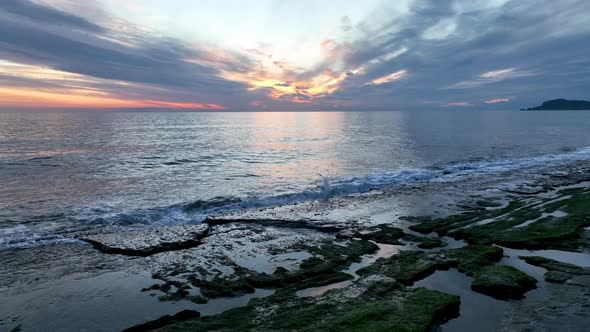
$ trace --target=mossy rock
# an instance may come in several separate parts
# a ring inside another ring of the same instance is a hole
[[[245,279],[241,278],[234,280],[229,280],[220,278],[216,278],[210,281],[200,280],[194,282],[195,286],[199,287],[202,295],[208,298],[231,297],[240,296],[246,294],[254,293],[256,289]]]
[[[339,271],[349,266],[353,262],[359,262],[362,256],[376,252],[379,248],[375,243],[365,240],[352,240],[347,241],[324,243],[318,246],[306,246],[305,249],[316,255],[302,261],[297,270],[289,271],[281,267],[277,268],[272,274],[262,273],[235,266],[236,275],[229,279],[216,277],[212,280],[202,280],[195,277],[189,277],[193,285],[199,287],[202,295],[208,298],[233,297],[253,293],[256,288],[273,289],[287,287],[296,290],[312,287],[317,287],[348,280],[353,279],[351,275]]]
[[[483,268],[492,265],[502,259],[503,255],[503,249],[495,246],[474,245],[470,245],[461,248],[443,251],[440,254],[445,257],[450,261],[451,266],[459,268],[458,270],[471,276]]]
[[[562,198],[514,199],[505,206],[493,206],[497,202],[481,201],[476,202],[478,206],[485,206],[484,210],[473,210],[449,216],[444,218],[420,220],[417,224],[411,225],[410,229],[425,234],[435,232],[441,235],[448,235],[456,239],[462,239],[471,244],[489,245],[494,244],[521,249],[547,249],[576,250],[580,245],[580,237],[586,227],[590,226],[590,188],[577,188],[573,190],[563,190],[558,193]],[[543,212],[550,213],[559,210],[568,214],[563,217],[547,217],[541,218]],[[480,221],[496,219],[490,223],[476,224]],[[522,227],[515,227],[534,220],[536,221]]]
[[[369,286],[365,292],[364,295],[368,297],[375,298],[380,298],[385,297],[401,289],[403,287],[400,283],[393,281],[377,281]]]
[[[395,301],[385,299],[351,298],[343,302],[328,301],[319,303],[307,299],[275,301],[264,299],[252,302],[247,307],[233,309],[218,315],[181,322],[165,327],[161,331],[335,331],[390,331],[411,332],[428,331],[436,324],[458,316],[460,302],[459,297],[436,291],[419,288],[411,291],[398,291]]]
[[[388,258],[380,258],[373,264],[358,270],[357,274],[363,276],[373,274],[377,274],[393,278],[402,284],[407,285],[411,285],[416,281],[424,278],[432,274],[437,270],[444,270],[450,267],[448,261],[438,259],[437,255],[431,255],[421,251],[401,251],[399,254]]]
[[[550,271],[557,271],[566,273],[570,274],[581,275],[590,275],[590,268],[586,268],[580,267],[576,265],[565,263],[555,260],[543,257],[537,256],[520,256],[519,258],[524,260],[527,263],[536,266],[544,268]]]
[[[497,217],[518,209],[525,204],[519,200],[512,200],[506,207],[488,210],[484,209],[473,210],[457,214],[452,215],[442,218],[421,221],[418,223],[408,227],[412,230],[424,234],[435,232],[439,235],[445,235],[452,231],[475,223],[483,220]]]
[[[481,269],[474,275],[474,279],[471,286],[472,290],[500,299],[521,299],[526,292],[536,287],[537,280],[513,267],[502,265],[492,265]]]
[[[564,283],[568,281],[572,276],[571,274],[563,272],[557,271],[548,271],[544,274],[544,278],[547,282],[560,283]]]
[[[450,230],[449,235],[457,239],[463,239],[471,244],[497,244],[513,248],[524,249],[547,249],[576,250],[580,244],[580,239],[585,227],[590,226],[590,193],[588,188],[560,192],[563,198],[540,199],[526,204],[519,200],[513,200],[507,207],[483,212],[473,220],[481,220],[501,216],[498,220],[482,225],[473,225],[463,228],[461,222],[437,228],[437,232]],[[550,216],[541,218],[543,213],[550,213],[560,210],[568,214],[562,217],[556,217]],[[531,221],[527,226],[516,227]],[[498,215],[499,210],[504,214]]]
[[[336,238],[359,238],[365,240],[370,240],[378,243],[398,245],[403,244],[399,241],[406,235],[402,229],[398,228],[388,225],[380,225],[372,227],[355,230],[348,230],[342,231],[336,234]]]
[[[418,237],[418,247],[422,249],[430,249],[442,247],[446,245],[446,243],[441,240],[437,238],[425,237]]]
[[[348,265],[353,262],[360,262],[363,255],[365,255],[377,252],[380,248],[374,243],[365,239],[361,240],[353,240],[341,242],[336,241],[325,242],[316,246],[303,246],[301,249],[305,250],[313,254],[321,256],[327,261],[335,265],[343,267]]]
[[[381,258],[371,265],[358,270],[357,274],[363,276],[374,274],[390,277],[405,285],[411,285],[416,281],[420,280],[432,274],[437,270],[446,270],[450,267],[457,267],[460,271],[469,275],[473,275],[484,267],[492,265],[503,257],[503,252],[502,248],[493,246],[467,246],[462,248],[447,250],[437,253],[428,253],[420,251],[402,251],[397,255],[392,256],[388,258]]]
[[[151,331],[173,325],[176,323],[180,323],[191,320],[197,319],[200,317],[200,313],[196,311],[192,310],[184,310],[174,315],[166,315],[159,318],[155,320],[151,321],[138,325],[123,330],[123,332],[136,332]]]

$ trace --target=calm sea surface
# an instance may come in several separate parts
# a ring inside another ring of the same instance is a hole
[[[424,181],[443,181],[464,176],[493,176],[499,172],[545,164],[590,159],[590,112],[355,112],[279,113],[186,113],[176,112],[142,113],[88,112],[0,112],[0,250],[68,240],[70,232],[102,225],[167,225],[200,222],[206,215],[220,211],[253,206],[265,206],[341,194],[362,192],[375,187]],[[330,188],[324,186],[318,173],[329,177]]]

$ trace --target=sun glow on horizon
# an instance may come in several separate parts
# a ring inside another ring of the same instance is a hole
[[[101,89],[101,83],[107,83],[124,87],[129,87],[134,83],[120,81],[104,80],[78,74],[42,67],[0,60],[0,74],[6,77],[0,87],[0,107],[27,108],[166,108],[212,110],[221,110],[227,108],[221,105],[210,103],[183,102],[175,101],[131,98]],[[40,86],[36,88],[18,85],[19,80],[26,82],[37,82]]]

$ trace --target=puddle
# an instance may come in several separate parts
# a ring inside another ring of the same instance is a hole
[[[257,289],[254,293],[232,298],[221,298],[209,300],[208,304],[203,304],[195,305],[195,310],[199,311],[202,316],[209,316],[219,314],[230,309],[246,306],[251,299],[256,298],[261,298],[269,296],[274,294],[275,290],[261,289]]]
[[[10,330],[20,325],[23,331],[118,331],[169,314],[173,314],[186,309],[196,310],[205,315],[214,315],[235,307],[245,306],[251,298],[268,296],[275,292],[271,290],[256,290],[255,293],[236,298],[223,298],[211,300],[206,304],[195,304],[189,301],[169,302],[161,302],[156,297],[140,291],[144,287],[151,286],[154,282],[149,273],[111,272],[89,278],[76,278],[70,277],[38,285],[29,291],[12,294],[7,291],[0,292],[0,330]]]
[[[377,244],[379,248],[378,252],[368,255],[363,256],[361,262],[357,262],[353,263],[346,269],[341,271],[353,275],[356,279],[360,277],[356,273],[356,271],[373,263],[380,258],[387,258],[399,253],[400,250],[408,249],[406,246],[385,244]]]
[[[263,273],[272,274],[277,267],[283,267],[289,270],[296,269],[301,262],[306,259],[313,256],[312,254],[302,251],[271,255],[273,256],[257,256],[255,257],[249,256],[245,258],[239,257],[235,257],[234,259],[237,264],[248,269]]]
[[[438,331],[447,332],[470,332],[474,331],[483,332],[495,332],[501,330],[501,325],[504,312],[508,307],[509,303],[504,301],[500,301],[485,295],[478,293],[472,291],[470,287],[472,278],[465,275],[454,269],[450,269],[446,271],[438,271],[426,278],[415,283],[414,287],[423,287],[428,289],[441,291],[446,293],[461,296],[460,316],[440,326]]]
[[[463,240],[457,240],[450,237],[445,236],[440,238],[442,241],[447,243],[447,246],[441,248],[437,248],[437,249],[442,250],[456,249],[461,248],[467,246],[467,243]]]

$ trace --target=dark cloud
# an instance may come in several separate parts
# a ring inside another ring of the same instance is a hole
[[[92,28],[93,24],[87,25],[85,20],[47,7],[26,3],[19,7],[11,0],[1,4],[19,15],[32,18],[47,13],[44,22],[52,22],[58,26],[46,27],[36,23],[5,15],[0,15],[0,59],[40,66],[102,79],[135,83],[166,89],[169,96],[177,96],[181,94],[191,95],[190,99],[210,102],[239,104],[248,98],[244,92],[247,88],[241,83],[226,80],[219,77],[218,69],[211,66],[197,63],[201,61],[211,61],[207,52],[197,50],[186,46],[177,40],[147,35],[137,35],[125,36],[118,43],[116,34],[110,34],[108,30],[93,29],[92,32],[58,28],[60,24],[75,25],[79,27]],[[236,57],[236,60],[218,64],[232,71],[241,71],[248,63],[248,59]],[[107,90],[119,91],[120,87],[114,84],[110,89],[103,87]],[[50,82],[46,84],[61,84],[58,82]],[[146,91],[153,90],[147,86]]]
[[[46,67],[96,78],[96,82],[86,82],[85,87],[132,98],[157,98],[165,100],[221,103],[237,110],[254,101],[276,109],[319,109],[337,106],[391,109],[432,109],[455,103],[471,104],[472,108],[501,107],[514,109],[537,104],[541,101],[558,97],[579,99],[590,98],[590,27],[587,23],[590,11],[585,0],[544,1],[524,0],[511,2],[458,0],[430,1],[414,0],[409,12],[402,16],[378,10],[376,15],[353,24],[347,16],[341,18],[340,26],[343,37],[326,40],[322,44],[327,60],[306,71],[281,60],[266,60],[283,73],[276,87],[296,86],[296,93],[284,95],[278,100],[269,100],[268,95],[273,87],[250,90],[246,84],[221,78],[223,71],[246,74],[262,68],[260,58],[271,59],[270,45],[261,44],[243,54],[232,53],[228,49],[221,54],[187,45],[177,40],[152,35],[125,22],[118,22],[118,27],[95,23],[78,16],[25,0],[0,0],[0,59]],[[318,96],[310,96],[304,83],[323,74],[333,77],[343,76],[335,92]],[[72,86],[75,82],[46,80],[42,82],[4,75],[0,79],[2,85],[39,87],[45,89]],[[383,84],[374,84],[370,82],[401,70],[407,71],[407,75]],[[483,103],[495,99],[510,99],[500,105]],[[133,83],[119,86],[116,81]],[[501,75],[496,72],[510,70]]]
[[[2,0],[0,3],[0,11],[38,22],[50,24],[60,25],[97,32],[103,31],[103,28],[83,18],[66,13],[50,7],[45,6],[26,0]]]
[[[484,104],[485,100],[512,96],[502,107],[517,109],[522,106],[557,97],[576,98],[589,98],[590,72],[590,27],[583,21],[590,13],[583,1],[545,2],[531,1],[510,2],[500,7],[461,12],[456,9],[462,1],[417,2],[413,6],[410,13],[400,21],[383,22],[378,34],[372,33],[351,45],[349,53],[344,56],[347,69],[369,64],[364,72],[348,76],[337,91],[322,100],[327,105],[345,100],[359,100],[361,105],[384,107],[400,104],[404,107],[427,109],[460,101],[473,104],[473,108],[498,107]],[[401,80],[382,85],[364,84],[376,78],[393,73],[402,69],[408,70],[408,75]],[[500,70],[513,68],[515,72],[496,78],[481,78],[482,73]],[[395,48],[408,48],[406,52],[388,61],[378,60]],[[424,35],[433,26],[441,27],[431,36]],[[423,103],[432,100],[436,103]]]

